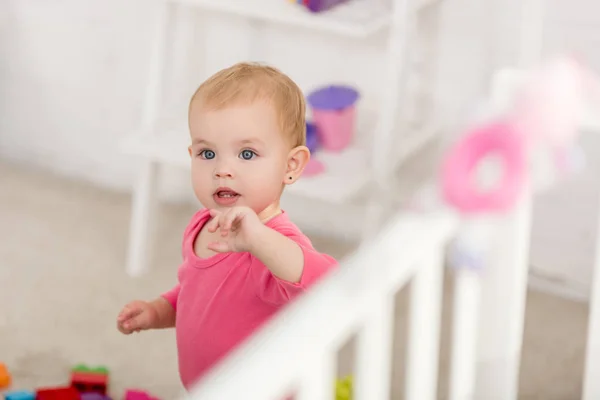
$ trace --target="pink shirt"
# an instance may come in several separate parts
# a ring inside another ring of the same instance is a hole
[[[267,226],[290,238],[300,245],[304,255],[304,268],[300,283],[293,283],[275,277],[265,265],[250,253],[227,253],[217,254],[205,259],[198,258],[194,251],[194,242],[202,227],[211,217],[205,208],[195,214],[185,231],[183,243],[183,262],[178,271],[178,285],[162,295],[176,309],[176,333],[180,376],[183,384],[188,390],[199,377],[289,301],[302,293],[320,277],[338,264],[334,258],[316,251],[309,240],[288,218],[287,214],[283,213],[267,222]]]

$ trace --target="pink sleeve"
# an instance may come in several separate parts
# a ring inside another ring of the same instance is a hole
[[[174,310],[178,309],[177,308],[177,299],[179,294],[180,288],[180,284],[178,283],[170,290],[166,292],[161,294],[161,298],[162,297],[170,303]]]
[[[311,243],[305,236],[292,231],[288,232],[280,232],[296,242],[301,247],[304,257],[304,264],[301,278],[298,283],[290,282],[279,278],[272,274],[270,270],[259,260],[253,257],[251,269],[254,276],[258,284],[258,297],[264,301],[276,305],[281,305],[287,303],[298,295],[304,292],[312,285],[328,272],[337,266],[337,261],[332,257],[326,254],[320,253],[312,247]]]

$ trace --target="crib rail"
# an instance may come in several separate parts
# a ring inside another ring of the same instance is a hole
[[[418,400],[434,399],[436,395],[437,367],[441,310],[442,276],[444,247],[460,225],[457,216],[447,210],[425,214],[401,214],[376,238],[343,262],[340,268],[314,286],[311,292],[289,306],[208,374],[191,392],[191,398],[200,400],[247,399],[281,399],[293,392],[299,400],[332,400],[335,377],[335,361],[338,348],[357,332],[357,353],[354,380],[354,399],[384,400],[389,398],[393,311],[394,294],[412,279],[408,364],[407,399]]]

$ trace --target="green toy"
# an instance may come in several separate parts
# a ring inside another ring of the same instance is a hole
[[[108,375],[109,371],[106,367],[102,366],[97,366],[99,367],[92,368],[84,364],[79,364],[72,368],[72,372],[89,373]]]
[[[335,400],[352,400],[352,376],[347,376],[342,379],[338,379],[336,382],[335,395]]]

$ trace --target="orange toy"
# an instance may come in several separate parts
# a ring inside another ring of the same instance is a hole
[[[0,389],[10,386],[11,382],[11,377],[6,366],[2,363],[0,363]]]

